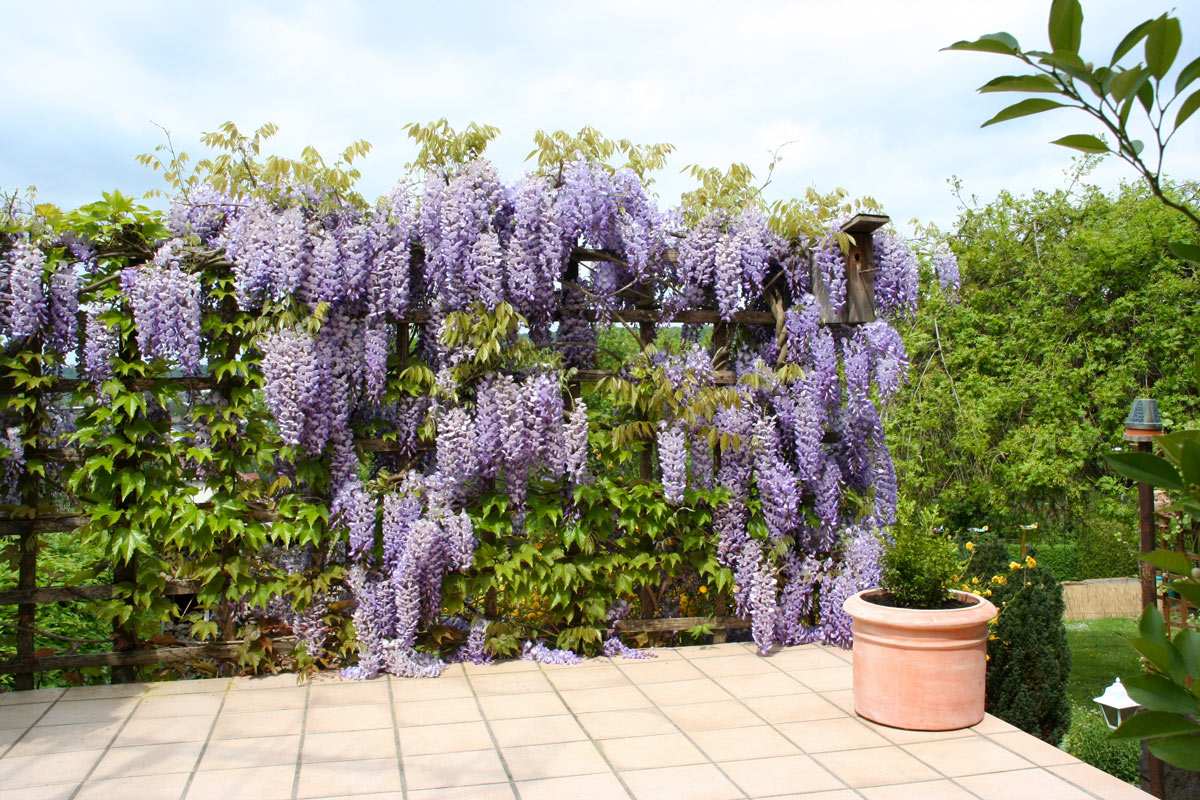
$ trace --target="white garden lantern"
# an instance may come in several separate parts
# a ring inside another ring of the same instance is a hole
[[[1141,706],[1130,697],[1120,679],[1116,678],[1114,683],[1108,687],[1102,695],[1093,699],[1101,707],[1107,726],[1114,730],[1128,719],[1141,710]]]

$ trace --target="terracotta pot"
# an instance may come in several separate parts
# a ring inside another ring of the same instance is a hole
[[[887,726],[913,730],[954,730],[979,723],[984,715],[988,622],[996,616],[998,610],[984,598],[965,592],[954,592],[960,601],[973,603],[965,607],[941,610],[902,609],[871,603],[864,596],[884,594],[881,589],[871,589],[848,597],[842,607],[852,617],[853,649],[853,677],[855,713]]]

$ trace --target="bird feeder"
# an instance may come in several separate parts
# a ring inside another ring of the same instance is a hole
[[[1143,708],[1130,697],[1120,679],[1116,678],[1113,684],[1108,687],[1103,694],[1093,699],[1101,708],[1108,728],[1115,729]]]
[[[889,216],[874,214],[857,214],[841,227],[841,231],[849,235],[851,240],[849,252],[845,253],[846,269],[846,301],[839,313],[833,313],[829,296],[829,290],[814,262],[812,272],[812,284],[823,324],[860,324],[875,321],[874,282],[874,254],[872,233],[890,222]]]

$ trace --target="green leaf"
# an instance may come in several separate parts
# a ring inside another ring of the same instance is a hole
[[[1173,642],[1182,658],[1187,675],[1194,679],[1200,676],[1200,631],[1192,629],[1182,629],[1176,635]]]
[[[1200,495],[1200,445],[1194,440],[1185,440],[1182,444],[1179,458],[1182,474],[1188,491],[1195,495]]]
[[[1077,54],[1080,46],[1083,15],[1079,0],[1053,0],[1050,11],[1048,28],[1051,45],[1055,51],[1066,51]]]
[[[1180,242],[1172,242],[1167,245],[1168,250],[1179,259],[1191,262],[1200,266],[1200,245],[1196,245]],[[1200,351],[1196,354],[1200,357]]]
[[[1177,130],[1200,106],[1200,89],[1186,98],[1178,110],[1174,125]]]
[[[1147,31],[1145,46],[1146,63],[1155,78],[1161,80],[1170,69],[1175,59],[1182,41],[1182,34],[1179,20],[1165,14],[1152,22]]]
[[[1115,50],[1111,60],[1110,65],[1114,65],[1140,41],[1147,33],[1149,26],[1155,21],[1148,19],[1143,22],[1134,28],[1124,37]]]
[[[1131,739],[1138,739],[1200,732],[1200,726],[1193,722],[1177,714],[1159,711],[1143,711],[1124,721],[1108,738],[1112,740]]]
[[[1198,57],[1183,68],[1180,72],[1177,78],[1175,90],[1176,95],[1179,94],[1198,77],[1200,77],[1200,57]]]
[[[1195,714],[1197,710],[1197,702],[1186,689],[1162,675],[1150,674],[1136,676],[1123,681],[1132,699],[1147,709],[1177,713]]]
[[[976,90],[981,93],[1012,91],[1032,92],[1061,93],[1060,87],[1049,77],[1045,75],[1040,74],[1036,75],[1004,76],[996,77]]]
[[[1149,743],[1148,748],[1153,754],[1162,760],[1173,765],[1189,771],[1200,772],[1200,738],[1195,735],[1178,735],[1156,740]]]
[[[1030,98],[1019,102],[1004,109],[980,126],[985,127],[998,123],[1021,117],[1039,113],[1057,108],[1064,107],[1064,104],[1044,98]]]
[[[981,37],[976,42],[960,41],[941,49],[945,51],[970,51],[987,52],[1011,55],[1016,55],[1019,51],[1019,46],[1016,39],[1006,32],[1000,32],[993,34],[988,34]]]
[[[1095,136],[1087,134],[1076,134],[1063,137],[1052,142],[1051,143],[1088,153],[1106,153],[1110,152],[1108,146],[1101,140]]]
[[[1181,553],[1171,550],[1159,549],[1149,553],[1139,554],[1139,559],[1150,563],[1159,569],[1165,572],[1186,576],[1190,575],[1192,565],[1189,559]],[[1165,631],[1159,614],[1159,634],[1165,637]]]
[[[1177,470],[1164,458],[1147,453],[1138,452],[1104,453],[1105,459],[1113,470],[1126,477],[1161,488],[1178,490],[1185,488]]]

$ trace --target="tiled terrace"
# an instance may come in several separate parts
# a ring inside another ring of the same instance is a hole
[[[0,694],[0,800],[86,800],[92,798],[254,800],[301,798],[511,799],[804,797],[808,800],[1004,798],[1143,798],[1149,796],[991,717],[970,730],[920,734],[887,728],[858,719],[852,711],[850,653],[816,646],[790,648],[763,659],[743,644],[656,651],[655,660],[594,659],[577,666],[545,666],[522,661],[485,666],[453,666],[440,680],[382,679],[357,684],[326,676],[298,686],[293,676],[93,687]]]

